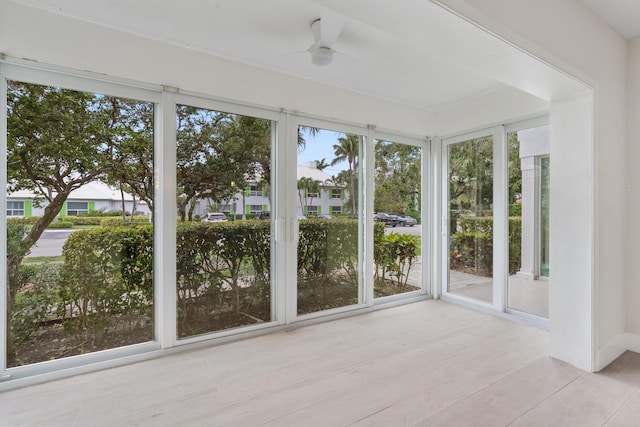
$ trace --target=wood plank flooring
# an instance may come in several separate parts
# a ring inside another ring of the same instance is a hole
[[[431,300],[224,344],[175,353],[147,361],[0,393],[0,426],[12,426],[422,426],[602,426],[632,426],[640,424],[640,356],[628,352],[600,374],[589,374],[547,357],[547,332],[441,301]]]

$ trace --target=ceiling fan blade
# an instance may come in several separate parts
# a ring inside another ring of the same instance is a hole
[[[330,12],[323,12],[320,19],[320,37],[317,43],[318,47],[324,47],[331,48],[338,37],[344,25],[344,18],[337,14]]]

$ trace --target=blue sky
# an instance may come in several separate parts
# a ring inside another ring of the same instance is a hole
[[[320,129],[317,135],[311,135],[303,128],[302,133],[306,143],[304,151],[298,151],[298,164],[302,164],[311,161],[319,161],[324,158],[327,163],[331,163],[335,156],[333,145],[337,143],[338,138],[344,137],[344,133],[331,131],[330,130]],[[347,161],[331,166],[324,169],[325,172],[331,175],[337,175],[337,173],[348,168]]]

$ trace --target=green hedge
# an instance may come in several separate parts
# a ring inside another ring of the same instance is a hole
[[[509,217],[518,217],[522,216],[522,204],[510,204],[509,207]]]
[[[132,222],[130,216],[123,222],[121,217],[115,217],[97,218],[100,220],[98,224],[103,227],[126,226],[132,223],[148,223],[150,222],[148,217],[143,215],[137,215],[139,216],[134,216]]]
[[[31,216],[33,217],[7,218],[7,223],[8,223],[30,225],[36,224],[35,223],[42,217],[38,216]]]
[[[150,326],[153,313],[153,224],[136,224],[136,227],[122,226],[99,227],[73,232],[63,246],[64,263],[59,268],[55,285],[46,284],[52,295],[29,294],[26,298],[57,302],[41,308],[30,317],[19,303],[12,314],[12,327],[23,340],[35,335],[37,324],[56,310],[55,317],[63,319],[66,328],[91,337],[91,341],[110,349],[109,335],[129,331],[136,340],[153,339]],[[178,336],[182,337],[240,325],[233,323],[216,322],[230,314],[246,317],[248,323],[271,320],[271,250],[271,221],[237,221],[221,223],[184,222],[177,225],[176,265],[178,325]],[[316,220],[299,221],[298,257],[299,309],[308,312],[358,302],[358,222],[352,219]],[[377,252],[381,252],[386,274],[393,280],[406,281],[409,265],[415,258],[416,240],[406,241],[405,237],[385,236],[383,223],[374,225]],[[16,235],[24,231],[19,221],[14,224]],[[404,265],[393,268],[394,261]]]
[[[465,216],[460,218],[457,224],[457,232],[451,236],[452,268],[480,275],[489,276],[493,275],[493,217],[479,217]],[[509,233],[509,255],[508,268],[509,274],[513,274],[519,270],[521,262],[521,240],[522,224],[521,217],[509,217],[508,221]]]
[[[99,226],[100,222],[103,218],[99,217],[79,216],[66,216],[62,217],[59,217],[59,220],[64,221],[70,222],[74,225],[78,226],[83,225],[88,225]]]
[[[126,328],[132,330],[144,328],[152,316],[153,229],[151,225],[146,226],[98,228],[77,231],[70,235],[63,246],[64,262],[61,271],[61,280],[59,295],[62,300],[60,315],[65,318],[68,327],[88,331],[97,340],[103,339],[110,330]]]
[[[55,221],[50,223],[47,227],[49,229],[72,229],[74,225],[72,222],[64,221]]]

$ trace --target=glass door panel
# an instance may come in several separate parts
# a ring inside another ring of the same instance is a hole
[[[271,121],[263,119],[179,104],[176,111],[177,129],[177,188],[176,207],[178,215],[177,237],[177,336],[181,338],[272,321],[270,260],[271,254],[271,229],[269,217],[271,202]]]
[[[448,293],[488,302],[493,302],[493,137],[487,136],[447,145],[447,157],[448,183],[447,187],[448,213]]]
[[[6,191],[7,271],[7,364],[9,368],[100,351],[153,340],[153,226],[153,103],[101,94],[19,82],[9,80],[7,106],[7,187]]]
[[[297,315],[305,314],[357,304],[362,300],[359,254],[362,229],[359,223],[360,207],[360,154],[364,140],[363,136],[310,127],[300,126],[298,130],[297,205],[298,236],[297,251]]]
[[[508,289],[508,307],[517,310],[543,317],[548,317],[548,280],[543,276],[548,276],[548,211],[549,189],[549,125],[511,132],[507,135],[509,163],[508,179],[509,199],[509,266]]]
[[[422,147],[383,140],[375,140],[374,238],[374,297],[378,298],[422,290],[422,258],[421,195],[421,181]]]

